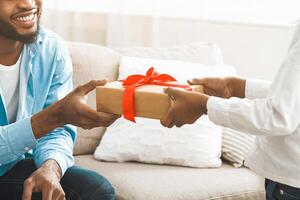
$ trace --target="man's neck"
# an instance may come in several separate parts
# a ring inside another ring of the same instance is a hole
[[[22,43],[18,41],[11,40],[2,36],[0,36],[0,64],[7,66],[9,66],[13,65],[17,62],[23,47],[23,43]]]

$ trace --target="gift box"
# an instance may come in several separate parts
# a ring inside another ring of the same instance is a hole
[[[141,75],[133,75],[122,81],[117,81],[109,83],[104,86],[100,86],[96,88],[97,107],[97,111],[115,114],[122,115],[129,120],[135,122],[134,117],[141,117],[155,119],[162,119],[165,115],[169,108],[171,101],[168,95],[164,93],[164,88],[173,87],[177,89],[193,91],[199,92],[203,92],[203,86],[191,86],[175,82],[176,79],[168,75],[164,74],[158,75],[160,74],[155,73],[153,68],[150,68],[145,76]]]

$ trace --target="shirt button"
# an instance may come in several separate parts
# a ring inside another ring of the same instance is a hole
[[[26,152],[30,150],[30,148],[29,147],[25,147],[24,149]]]
[[[284,192],[281,188],[279,192],[280,192],[280,195],[284,195]]]

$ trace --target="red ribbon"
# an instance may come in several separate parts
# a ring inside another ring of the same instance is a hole
[[[137,75],[139,74],[129,76],[124,80],[122,80],[125,89],[123,97],[123,112],[124,118],[133,122],[135,122],[134,96],[135,90],[138,87],[146,85],[155,85],[173,87],[182,88],[187,90],[191,90],[190,86],[171,83],[167,83],[177,81],[176,79],[171,76],[167,74],[159,74],[155,72],[153,67],[152,67],[147,71],[146,75]]]

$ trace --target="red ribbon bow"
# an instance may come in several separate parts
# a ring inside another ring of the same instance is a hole
[[[147,71],[146,75],[132,75],[123,80],[122,81],[125,88],[123,99],[123,110],[124,118],[129,120],[133,122],[135,122],[134,96],[135,89],[138,87],[145,85],[156,85],[181,88],[188,90],[191,90],[190,86],[171,83],[167,83],[177,81],[176,79],[171,76],[167,74],[159,74],[155,72],[153,67],[152,67]]]

